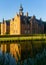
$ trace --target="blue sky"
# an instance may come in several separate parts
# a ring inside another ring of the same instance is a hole
[[[35,15],[37,19],[43,18],[41,19],[45,21],[46,21],[46,0],[0,0],[0,21],[2,21],[3,17],[6,21],[7,19],[11,19],[17,14],[15,13],[20,11],[19,10],[20,4],[22,4],[24,10],[23,11],[25,15],[27,11],[29,14],[29,16],[31,16]]]

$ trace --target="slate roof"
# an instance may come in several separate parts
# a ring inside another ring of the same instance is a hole
[[[24,25],[25,23],[28,24],[30,23],[30,18],[32,17],[27,16],[29,17],[24,16],[21,16],[21,21]]]
[[[21,21],[24,25],[25,23],[28,24],[31,22],[29,21],[33,19],[32,18],[31,16],[26,17],[28,16],[21,16]],[[39,20],[35,18],[36,22],[37,20],[38,25],[44,24],[43,23],[43,21],[39,19]]]

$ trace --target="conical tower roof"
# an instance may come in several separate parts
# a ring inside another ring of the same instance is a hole
[[[22,12],[23,10],[22,4],[21,3],[19,10],[19,12]]]

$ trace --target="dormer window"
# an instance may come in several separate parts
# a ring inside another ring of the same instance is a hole
[[[26,19],[24,18],[25,25],[27,23]]]

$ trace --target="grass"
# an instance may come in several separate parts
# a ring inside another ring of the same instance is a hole
[[[32,35],[24,35],[20,36],[22,35],[18,36],[17,36],[12,35],[14,36],[10,35],[12,36],[8,35],[2,36],[0,34],[0,41],[4,41],[15,40],[44,40],[45,42],[46,38],[46,34],[36,34],[38,35],[33,34],[35,35],[30,36]]]

